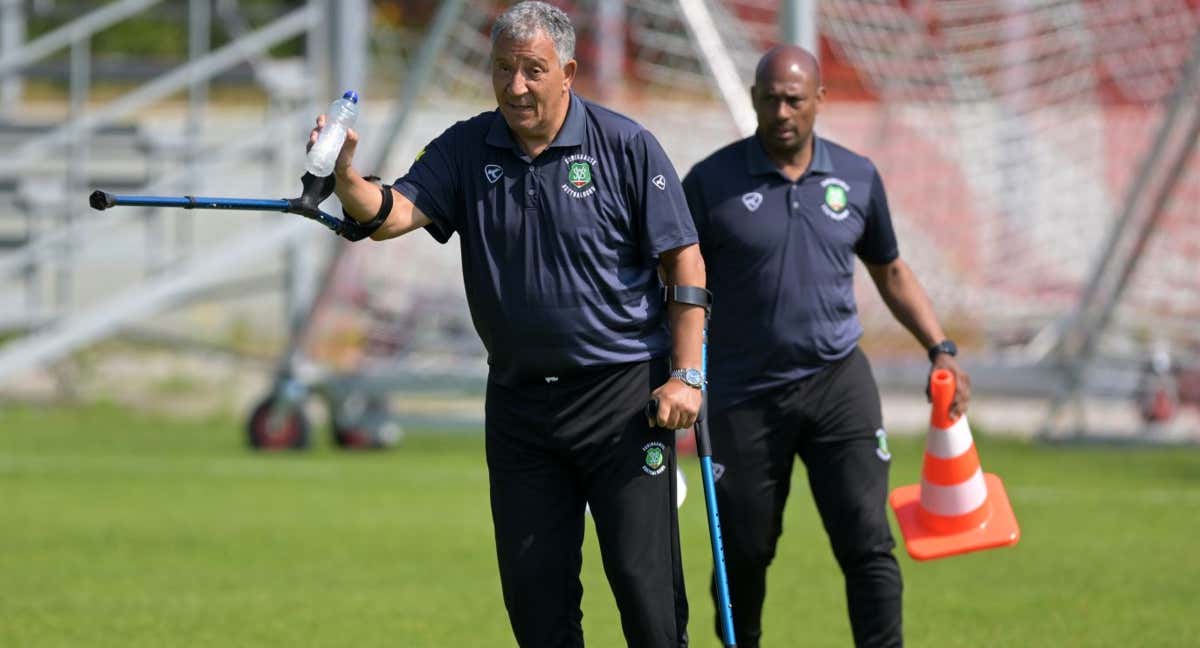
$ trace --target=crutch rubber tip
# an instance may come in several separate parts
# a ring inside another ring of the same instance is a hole
[[[94,209],[99,210],[103,210],[115,206],[116,202],[113,196],[106,192],[96,190],[91,193],[89,197],[90,206]]]

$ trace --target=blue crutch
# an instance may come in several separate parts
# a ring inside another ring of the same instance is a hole
[[[728,648],[736,648],[731,602],[729,591],[712,466],[712,449],[708,426],[707,410],[708,400],[706,379],[702,387],[702,400],[700,412],[694,427],[697,451],[699,457],[713,559],[717,596],[724,645]],[[685,286],[670,286],[665,289],[666,303],[676,302],[699,306],[705,308],[705,319],[702,352],[702,371],[707,378],[708,321],[711,311],[711,293],[704,289]],[[653,399],[646,405],[646,416],[652,420],[657,419],[658,401]]]
[[[319,178],[306,172],[301,179],[303,191],[299,197],[290,199],[267,199],[179,196],[119,195],[97,190],[89,195],[89,204],[93,209],[104,210],[119,206],[139,206],[192,209],[271,211],[297,214],[313,220],[325,226],[338,235],[353,241],[367,237],[371,230],[350,219],[340,219],[321,210],[318,205],[332,194],[334,186],[333,175]]]

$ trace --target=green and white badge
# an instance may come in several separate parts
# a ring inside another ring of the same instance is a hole
[[[643,471],[650,475],[661,475],[666,469],[666,448],[665,444],[658,442],[650,442],[642,447],[643,454]]]
[[[824,200],[821,207],[827,216],[836,221],[840,221],[848,217],[849,189],[848,184],[839,178],[827,178],[821,182],[824,189]]]
[[[567,195],[577,198],[584,198],[594,194],[596,190],[594,182],[598,167],[596,159],[584,154],[575,154],[564,158],[564,163],[567,167],[567,182],[563,184],[561,188]]]

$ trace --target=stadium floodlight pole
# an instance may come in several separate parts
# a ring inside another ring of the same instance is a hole
[[[90,206],[98,211],[120,206],[174,207],[185,209],[203,209],[257,211],[274,211],[301,215],[323,225],[338,235],[351,240],[359,240],[365,237],[362,226],[354,221],[335,217],[321,210],[318,205],[332,194],[334,183],[333,176],[318,178],[306,172],[302,178],[303,191],[299,197],[290,199],[269,199],[181,196],[119,195],[97,190],[92,192],[89,197]]]
[[[701,388],[702,398],[700,412],[694,426],[697,454],[700,462],[702,481],[713,559],[718,611],[720,617],[724,645],[728,648],[736,648],[736,643],[722,537],[719,518],[712,464],[712,449],[708,426],[707,408],[708,402],[707,385],[708,323],[711,312],[712,298],[709,290],[688,286],[669,286],[664,289],[665,301],[669,303],[674,302],[703,307],[705,311],[701,363],[701,369],[704,379]],[[657,419],[658,400],[652,399],[646,405],[645,415],[652,420]]]

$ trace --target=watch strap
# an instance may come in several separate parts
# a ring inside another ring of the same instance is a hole
[[[953,356],[957,356],[957,347],[953,341],[945,339],[930,347],[927,351],[929,359],[931,363],[935,361],[938,355],[945,354]]]
[[[698,389],[702,387],[705,381],[705,377],[702,371],[692,368],[683,368],[673,370],[669,373],[671,377],[680,379],[681,381],[690,386]],[[694,372],[700,376],[699,384],[694,384],[687,380],[687,375],[692,372]]]

